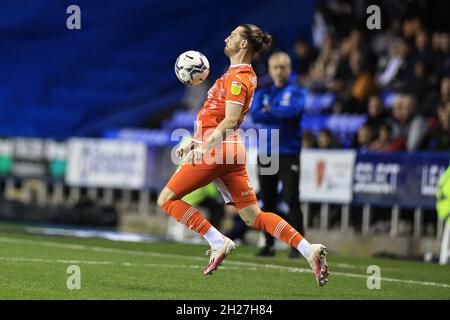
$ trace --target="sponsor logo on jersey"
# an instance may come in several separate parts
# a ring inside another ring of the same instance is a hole
[[[242,84],[241,82],[233,81],[231,85],[231,94],[235,95],[239,95],[241,92],[242,88]]]
[[[241,191],[241,196],[247,196],[253,194],[255,194],[254,190],[249,190],[247,191]]]

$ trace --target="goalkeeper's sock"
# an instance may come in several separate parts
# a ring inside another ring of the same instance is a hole
[[[186,202],[182,200],[169,200],[161,207],[164,211],[173,217],[180,223],[201,235],[206,239],[212,248],[219,248],[223,245],[224,241],[221,233],[215,228],[211,225],[209,221],[205,219],[202,215],[197,209]]]
[[[265,212],[261,211],[258,215],[253,226],[258,229],[269,233],[276,238],[286,243],[292,247],[295,248],[306,258],[309,256],[309,242],[304,239],[299,232],[283,219],[279,216],[273,213],[269,212]]]

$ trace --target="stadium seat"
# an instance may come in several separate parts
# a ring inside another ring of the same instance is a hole
[[[381,94],[381,96],[384,106],[388,109],[392,108],[392,106],[394,102],[395,99],[399,94],[395,92],[385,92]]]
[[[317,135],[320,130],[325,127],[326,122],[328,117],[327,116],[315,115],[306,115],[302,117],[301,122],[301,127],[303,131],[304,131],[308,130]]]
[[[129,128],[124,128],[122,129],[112,129],[104,131],[103,137],[109,139],[121,139],[139,141],[144,142],[150,146],[166,146],[170,141],[170,134],[164,130],[156,129]]]
[[[367,121],[367,116],[363,115],[345,114],[333,114],[328,116],[318,115],[306,115],[302,118],[301,123],[302,129],[303,131],[308,130],[317,135],[320,130],[325,128],[330,130],[335,136],[339,138],[340,142],[345,146],[349,146],[351,143],[353,137],[356,133],[361,125]]]
[[[334,133],[340,140],[342,144],[346,147],[350,146],[353,137],[356,133],[361,125],[363,125],[367,118],[365,115],[358,115],[344,114],[342,115],[330,115],[327,119],[326,123],[326,127]]]
[[[197,115],[198,114],[188,111],[178,111],[173,114],[172,118],[163,125],[163,128],[168,131],[172,131],[173,129],[180,128],[184,128],[189,130],[193,130],[194,129],[194,125]]]
[[[321,114],[325,111],[329,111],[331,108],[335,100],[335,95],[332,93],[307,93],[304,109],[304,115],[317,115]]]

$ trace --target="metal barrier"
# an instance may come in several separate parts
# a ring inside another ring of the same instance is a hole
[[[340,224],[339,228],[340,232],[345,233],[349,232],[351,228],[350,217],[352,206],[347,204],[320,203],[319,218],[320,216],[319,229],[320,231],[325,232],[329,230],[329,223],[330,205],[340,206]],[[362,220],[361,235],[366,236],[370,236],[372,233],[372,229],[371,222],[373,214],[373,206],[367,204],[362,207]],[[423,208],[417,207],[413,211],[412,237],[416,239],[422,237],[424,228],[423,225]],[[400,215],[402,208],[395,204],[391,209],[390,228],[388,235],[394,238],[399,236],[399,231]],[[305,227],[311,227],[311,211],[310,209],[311,203],[306,202],[302,202],[301,206],[303,214],[303,220]],[[441,239],[443,234],[444,224],[442,220],[436,215],[436,230],[435,239]]]

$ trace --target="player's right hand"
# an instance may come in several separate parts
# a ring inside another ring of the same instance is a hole
[[[205,154],[205,150],[201,147],[196,147],[198,148],[192,148],[194,149],[188,151],[184,159],[183,160],[184,163],[190,163],[195,166],[195,164],[200,162],[201,161],[204,154]]]
[[[186,155],[187,155],[190,150],[192,150],[194,145],[193,145],[192,141],[190,141],[184,144],[180,144],[180,145],[175,151],[176,155],[180,158],[182,158]]]

